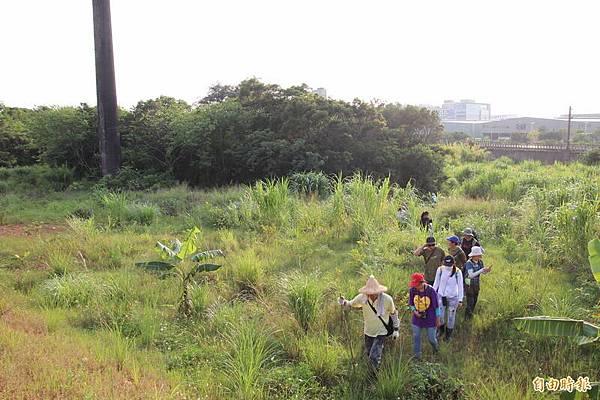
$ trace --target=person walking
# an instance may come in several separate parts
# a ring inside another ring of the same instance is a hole
[[[437,268],[441,265],[445,255],[444,251],[440,247],[436,246],[436,241],[434,237],[431,236],[427,238],[424,246],[420,246],[412,252],[416,256],[423,256],[425,264],[424,267],[424,274],[426,282],[430,285],[433,285]]]
[[[465,274],[464,266],[467,260],[467,256],[466,255],[460,246],[460,238],[454,235],[446,238],[448,245],[448,254],[454,257],[454,260],[457,268],[461,270],[463,277]]]
[[[467,304],[465,316],[468,319],[472,318],[475,307],[477,303],[480,290],[480,278],[481,274],[486,274],[491,272],[491,266],[485,268],[482,258],[484,252],[480,246],[474,246],[469,254],[469,260],[465,263],[465,268],[467,276],[465,278],[465,289]]]
[[[378,371],[380,364],[386,336],[391,336],[395,341],[399,336],[399,324],[398,313],[392,297],[386,293],[387,287],[381,285],[372,274],[368,279],[365,286],[359,289],[359,294],[351,300],[347,300],[342,296],[339,297],[338,302],[342,307],[358,307],[362,308],[364,324],[364,336],[365,352],[374,371]]]
[[[421,336],[423,331],[426,331],[428,340],[435,354],[439,349],[439,345],[437,340],[436,329],[441,324],[440,315],[440,309],[438,303],[438,295],[432,286],[428,285],[423,274],[416,273],[411,276],[408,305],[412,312],[413,349],[416,358],[421,360]]]
[[[472,247],[476,246],[480,246],[480,244],[476,238],[475,237],[474,232],[472,228],[466,228],[463,230],[462,239],[460,245],[461,248],[466,255],[470,254]]]
[[[433,287],[436,291],[441,299],[441,311],[440,315],[441,319],[441,325],[439,329],[440,335],[445,334],[445,340],[450,341],[455,325],[455,321],[457,308],[462,307],[464,294],[462,271],[457,267],[453,256],[449,255],[444,258],[443,265],[438,268],[435,280]]]

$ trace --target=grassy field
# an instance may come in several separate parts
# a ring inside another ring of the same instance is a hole
[[[535,163],[512,164],[509,160],[484,161],[482,154],[463,154],[456,148],[448,154],[447,180],[434,207],[414,190],[356,176],[317,190],[296,181],[260,182],[253,186],[204,191],[191,190],[183,186],[152,192],[109,193],[101,190],[70,190],[54,194],[4,190],[0,206],[0,399],[72,398],[81,399],[133,398],[280,399],[532,399],[556,397],[532,392],[533,377],[589,376],[592,381],[600,380],[600,349],[597,343],[580,347],[570,339],[533,337],[515,330],[511,318],[528,315],[554,315],[600,322],[600,292],[587,268],[585,245],[589,239],[600,236],[599,169],[578,164],[545,166]],[[469,225],[478,231],[494,273],[484,276],[478,309],[473,321],[465,322],[461,311],[454,340],[435,357],[425,345],[424,363],[411,361],[410,313],[405,310],[409,274],[421,269],[422,261],[410,253],[427,235],[417,228],[418,215],[427,208],[432,212],[438,240]],[[343,314],[335,300],[339,295],[353,296],[371,272],[387,287],[401,309],[401,335],[399,341],[386,343],[383,368],[377,381],[369,380],[362,355],[361,313]],[[193,314],[189,319],[177,314],[182,284],[174,277],[159,276],[135,266],[135,262],[156,259],[155,243],[183,239],[187,228],[201,227],[198,249],[222,249],[226,256],[219,271],[199,275],[192,286]],[[405,202],[411,214],[410,224],[399,228],[394,212]]]

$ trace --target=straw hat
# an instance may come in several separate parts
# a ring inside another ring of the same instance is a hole
[[[379,294],[387,291],[387,287],[379,284],[379,283],[372,274],[368,279],[366,283],[366,285],[359,289],[359,292],[363,294],[370,295]]]
[[[482,256],[484,252],[482,247],[477,246],[473,246],[470,253],[468,256],[470,257],[477,256]]]

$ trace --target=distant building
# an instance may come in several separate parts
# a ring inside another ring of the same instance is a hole
[[[459,121],[485,121],[490,120],[491,114],[491,108],[490,104],[484,103],[479,103],[471,99],[464,99],[457,102],[450,100],[445,100],[441,108],[441,112],[440,116],[442,120]]]
[[[442,121],[445,132],[463,132],[475,138],[480,138],[487,137],[494,140],[509,137],[514,133],[528,133],[533,131],[537,131],[543,133],[565,133],[567,130],[568,120],[565,118],[547,118],[525,117],[517,117],[499,120],[487,121]],[[574,133],[578,132],[589,133],[600,131],[600,118],[588,118],[586,119],[572,119],[571,124],[571,132]]]
[[[324,98],[328,98],[327,97],[326,89],[321,87],[321,88],[314,89],[312,92],[317,95]]]

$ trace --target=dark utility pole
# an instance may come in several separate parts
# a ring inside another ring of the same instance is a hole
[[[566,146],[567,152],[569,151],[570,147],[571,126],[571,120],[572,116],[571,111],[571,105],[569,108],[568,120],[567,133],[567,141]]]
[[[117,105],[112,36],[110,5],[110,0],[92,0],[93,6],[94,39],[95,47],[98,123],[97,131],[100,143],[101,161],[102,176],[115,174],[119,170],[121,158],[120,138],[117,128]]]

